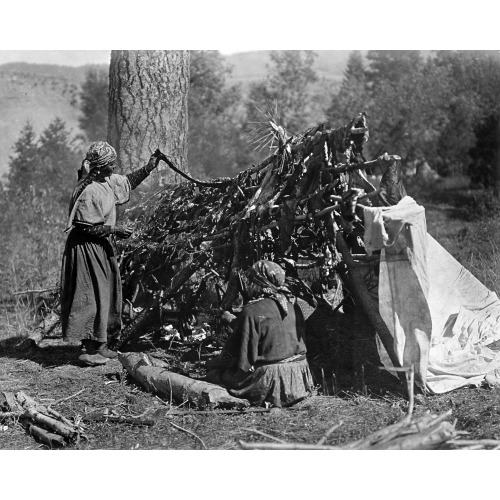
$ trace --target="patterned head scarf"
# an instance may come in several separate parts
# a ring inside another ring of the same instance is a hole
[[[279,264],[266,260],[260,260],[253,265],[248,271],[247,275],[249,280],[258,287],[255,298],[269,297],[276,301],[283,318],[287,315],[288,311],[287,301],[293,297],[290,291],[285,285],[285,271]]]
[[[84,162],[88,161],[90,170],[104,167],[109,165],[113,165],[116,161],[117,157],[115,149],[110,145],[107,142],[101,141],[91,143]]]

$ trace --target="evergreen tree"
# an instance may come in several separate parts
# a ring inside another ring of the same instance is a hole
[[[331,103],[326,112],[328,118],[332,125],[336,127],[344,125],[360,113],[368,109],[370,100],[367,88],[367,82],[365,72],[365,67],[362,55],[359,51],[352,51],[349,56],[346,68],[338,94],[334,95]]]
[[[56,117],[41,134],[40,139],[39,154],[42,160],[41,174],[38,180],[38,188],[45,193],[54,192],[56,196],[63,204],[67,203],[70,194],[77,180],[77,170],[80,166],[82,153],[77,151],[64,122],[60,119]]]
[[[82,114],[79,118],[79,124],[86,137],[89,142],[101,140],[106,140],[107,134],[108,106],[108,98],[109,78],[107,68],[95,67],[91,67],[88,71],[80,93],[80,106]]]
[[[435,60],[437,65],[449,72],[451,85],[453,90],[447,107],[448,125],[440,139],[440,149],[445,152],[444,168],[448,171],[467,170],[473,180],[479,184],[487,185],[493,183],[495,168],[500,168],[497,155],[500,146],[498,133],[500,114],[500,103],[498,96],[500,85],[500,54],[496,51],[438,51]],[[496,175],[500,178],[500,173]]]
[[[279,110],[280,118],[280,124],[292,133],[297,133],[311,125],[311,112],[313,101],[311,90],[311,84],[318,80],[313,67],[316,54],[312,51],[270,51],[270,63],[268,67],[268,76],[265,82],[257,82],[251,86],[248,105],[247,104],[248,121],[262,121],[263,117],[262,112],[267,111],[272,103],[276,102]]]
[[[13,146],[14,153],[9,159],[9,170],[7,176],[7,187],[14,192],[26,192],[35,188],[37,179],[38,179],[41,166],[41,161],[38,149],[38,143],[33,126],[28,121],[21,131],[18,139]]]
[[[412,50],[371,50],[367,54],[368,67],[366,71],[366,76],[370,86],[374,90],[381,84],[388,82],[396,83],[406,75],[422,65],[424,62],[420,51]]]
[[[397,58],[391,58],[392,71],[380,73],[370,92],[370,103],[368,110],[371,128],[374,132],[368,149],[374,157],[386,151],[398,154],[408,161],[423,159],[434,160],[438,154],[439,139],[447,124],[446,108],[450,98],[451,92],[448,73],[436,67],[432,60],[426,61],[415,56],[411,58],[413,66],[408,63],[410,59],[406,54],[402,54],[401,72],[396,75],[396,69],[392,65]],[[383,77],[387,74],[391,75],[387,78]]]
[[[241,92],[239,86],[230,86],[225,83],[231,71],[218,51],[191,51],[190,58],[189,123],[188,154],[189,171],[196,177],[206,177],[231,176],[243,168],[249,166],[245,163],[246,157],[240,141],[241,119],[241,114],[238,109],[241,101]]]

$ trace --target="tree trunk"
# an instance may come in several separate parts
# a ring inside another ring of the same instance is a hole
[[[202,408],[206,406],[232,408],[244,408],[249,406],[249,402],[244,399],[237,398],[230,395],[225,388],[214,384],[190,378],[174,372],[170,372],[161,367],[155,367],[146,355],[132,352],[119,354],[118,359],[129,374],[147,390],[164,396],[178,403],[183,403],[187,401]]]
[[[499,117],[496,121],[495,129],[497,149],[494,158],[494,192],[497,198],[500,198],[500,128]]]
[[[152,51],[148,50],[134,51],[111,51],[108,121],[108,142],[116,149],[118,158],[118,171],[124,175],[144,165],[155,150],[159,148],[169,157],[180,170],[187,171],[188,103],[189,73],[189,51]],[[162,185],[179,182],[180,177],[162,162],[150,178],[149,183]]]

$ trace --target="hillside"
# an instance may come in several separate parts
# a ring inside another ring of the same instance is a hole
[[[226,60],[232,67],[232,75],[230,81],[233,83],[239,82],[246,84],[263,79],[266,75],[270,51],[260,51],[256,52],[250,52],[238,53],[226,56]],[[315,70],[320,78],[326,78],[339,82],[341,81],[350,51],[346,50],[341,50],[337,51],[331,50],[316,51]]]
[[[32,124],[38,134],[56,117],[61,118],[74,133],[78,133],[78,95],[81,84],[84,80],[88,66],[73,67],[50,65],[39,65],[23,63],[10,63],[0,66],[0,175],[4,174],[8,167],[8,159],[12,152],[13,145],[19,136],[20,131],[28,121]]]
[[[74,133],[78,133],[78,94],[89,65],[74,67],[43,64],[17,63],[0,64],[0,178],[8,170],[8,161],[13,145],[19,136],[19,132],[28,121],[34,126],[36,132],[40,133],[55,117],[61,118]],[[228,83],[241,83],[244,89],[252,82],[262,79],[266,76],[269,59],[269,51],[257,51],[232,54],[225,57],[232,68],[232,74]],[[320,79],[325,78],[334,82],[340,82],[350,51],[341,51],[317,51],[315,67]]]

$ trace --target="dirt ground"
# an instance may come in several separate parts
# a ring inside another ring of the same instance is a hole
[[[81,367],[77,360],[77,348],[65,345],[55,336],[37,343],[25,338],[0,338],[0,391],[16,392],[22,390],[40,402],[52,405],[68,419],[79,419],[94,412],[106,412],[110,415],[140,416],[145,419],[154,419],[153,426],[135,426],[122,423],[86,422],[86,438],[71,448],[85,450],[195,450],[202,449],[221,450],[240,449],[239,441],[270,441],[260,433],[288,442],[315,444],[330,427],[342,421],[342,425],[328,438],[327,445],[338,445],[355,440],[402,419],[408,410],[408,403],[397,380],[374,366],[372,338],[360,326],[350,323],[355,333],[349,340],[333,334],[316,342],[316,352],[312,349],[310,360],[317,385],[316,395],[288,409],[274,409],[267,413],[213,414],[188,411],[181,415],[168,415],[168,402],[144,391],[126,373],[116,359],[101,367]],[[457,420],[456,429],[467,433],[467,439],[500,439],[500,390],[486,387],[475,388],[469,387],[438,396],[416,395],[414,415],[418,416],[428,411],[437,415],[452,409],[452,418]],[[469,224],[461,218],[459,209],[448,200],[425,200],[429,232],[446,248],[457,256],[457,234]],[[28,435],[18,422],[6,421],[0,427],[0,450],[35,450],[48,448]],[[196,369],[196,362],[185,362],[184,370]],[[336,317],[337,325],[352,319],[346,316]]]

